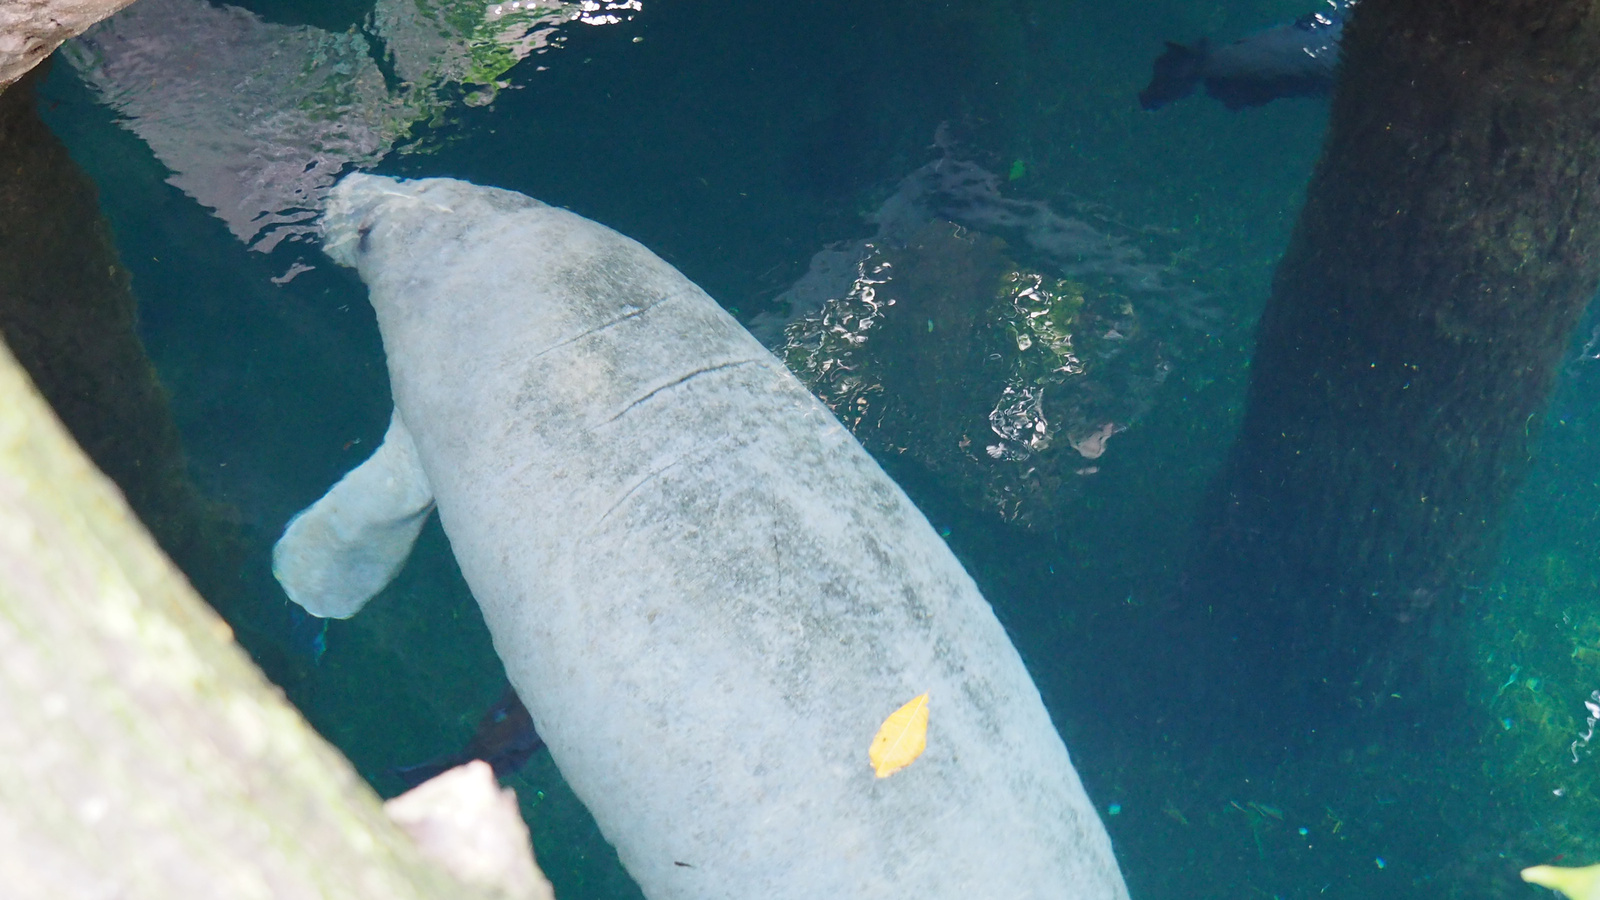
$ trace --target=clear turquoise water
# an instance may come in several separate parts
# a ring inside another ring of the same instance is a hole
[[[416,136],[416,152],[390,156],[377,171],[404,176],[446,175],[521,191],[612,226],[657,251],[744,320],[763,312],[825,243],[870,235],[862,217],[928,159],[939,123],[953,122],[966,156],[1002,173],[1022,164],[1009,195],[1095,213],[1155,248],[1181,251],[1217,316],[1207,327],[1170,330],[1174,370],[1136,426],[1121,434],[1049,533],[1023,533],[960,504],[951,485],[894,457],[884,460],[974,575],[1022,651],[1110,831],[1135,898],[1519,896],[1515,869],[1562,854],[1585,864],[1598,858],[1588,759],[1565,758],[1600,672],[1570,650],[1600,636],[1594,605],[1596,516],[1595,363],[1573,354],[1532,476],[1511,514],[1501,573],[1482,589],[1487,606],[1468,636],[1483,679],[1459,698],[1459,727],[1447,734],[1338,734],[1294,757],[1270,747],[1174,744],[1162,725],[1172,715],[1198,715],[1150,663],[1185,658],[1184,638],[1163,628],[1161,600],[1173,590],[1195,509],[1231,438],[1242,400],[1250,333],[1319,144],[1326,104],[1294,100],[1235,115],[1203,99],[1144,114],[1134,100],[1162,39],[1234,34],[1306,11],[1290,0],[1208,4],[921,2],[768,4],[650,1],[624,25],[574,31],[561,49],[523,62],[490,106],[454,106]],[[500,688],[498,663],[436,523],[399,580],[359,618],[329,624],[318,656],[315,626],[297,618],[267,573],[267,552],[286,519],[364,457],[381,435],[390,410],[381,346],[359,281],[295,242],[265,254],[246,250],[212,214],[166,182],[167,169],[60,65],[43,90],[46,118],[97,183],[140,302],[141,334],[171,394],[196,480],[241,513],[251,553],[238,596],[220,603],[246,646],[317,727],[387,796],[401,787],[387,769],[460,747]],[[564,899],[638,894],[543,754],[509,782],[521,795],[540,859]],[[341,30],[365,16],[363,5],[258,1],[247,6],[271,21]],[[272,282],[299,259],[316,266],[285,285]]]

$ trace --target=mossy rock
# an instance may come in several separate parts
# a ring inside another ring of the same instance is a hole
[[[1062,279],[1016,262],[1002,239],[935,220],[901,247],[868,246],[849,292],[789,326],[779,355],[874,453],[912,459],[950,487],[964,503],[1026,528],[1055,528],[1070,519],[1070,502],[1096,472],[1110,437],[1136,422],[1171,367],[1160,343],[1148,332],[1131,299],[1109,287]]]

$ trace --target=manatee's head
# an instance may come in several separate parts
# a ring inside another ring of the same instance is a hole
[[[322,225],[323,249],[328,256],[341,265],[356,267],[359,255],[371,231],[381,219],[380,213],[391,202],[409,203],[415,200],[414,185],[391,178],[356,172],[342,178],[329,193]]]
[[[391,229],[401,225],[418,213],[426,215],[452,211],[451,195],[461,183],[448,179],[403,180],[357,172],[346,176],[330,191],[322,224],[323,251],[337,263],[356,268],[376,229]]]
[[[481,209],[504,210],[514,208],[544,206],[536,200],[508,191],[479,187],[463,181],[446,178],[403,180],[357,172],[344,177],[329,193],[322,224],[323,251],[337,263],[359,269],[363,256],[376,247],[388,246],[391,236],[401,240],[427,232],[451,230],[450,220],[456,220],[455,227],[479,218],[470,214]],[[464,216],[451,216],[452,212],[469,214]]]

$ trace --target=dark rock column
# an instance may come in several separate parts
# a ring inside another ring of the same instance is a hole
[[[81,447],[104,473],[113,479],[159,544],[214,603],[236,592],[241,548],[231,512],[207,500],[190,481],[167,397],[137,335],[135,303],[126,271],[120,263],[93,184],[36,114],[34,84],[45,72],[42,66],[0,93],[0,335]]]
[[[1259,329],[1244,425],[1215,494],[1184,598],[1190,608],[1216,625],[1240,680],[1233,683],[1268,715],[1384,698],[1397,689],[1396,668],[1485,571],[1505,502],[1519,483],[1569,335],[1600,278],[1600,5],[1590,0],[1363,0],[1344,32],[1345,61],[1324,151]]]

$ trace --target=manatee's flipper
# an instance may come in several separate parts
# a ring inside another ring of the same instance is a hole
[[[511,686],[507,684],[496,704],[481,717],[475,733],[463,751],[436,758],[420,764],[396,767],[389,770],[409,787],[414,787],[448,770],[476,759],[489,763],[496,776],[502,778],[515,773],[523,767],[535,752],[545,746],[543,739],[538,735],[529,712]]]
[[[1165,52],[1154,61],[1152,79],[1149,84],[1138,96],[1142,108],[1146,110],[1158,109],[1190,95],[1204,77],[1206,64],[1210,54],[1210,46],[1208,40],[1202,39],[1190,46],[1167,41]]]
[[[292,601],[318,617],[347,618],[355,614],[399,573],[434,504],[431,488],[422,469],[413,440],[396,410],[381,446],[366,461],[346,475],[327,494],[291,520],[273,550],[273,573]]]

